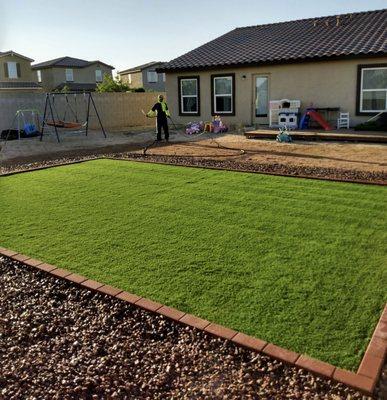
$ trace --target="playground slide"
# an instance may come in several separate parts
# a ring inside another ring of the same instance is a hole
[[[312,119],[324,128],[324,130],[333,130],[333,127],[323,118],[321,114],[315,111],[308,111],[308,114],[310,117]]]

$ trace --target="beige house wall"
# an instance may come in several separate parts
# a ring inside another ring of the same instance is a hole
[[[59,85],[66,82],[66,68],[60,67],[53,67],[41,69],[42,81],[42,85],[46,91],[50,91],[54,89]],[[112,76],[112,70],[104,65],[98,64],[94,64],[88,67],[80,68],[73,68],[73,82],[78,83],[96,83],[95,71],[99,68],[102,72],[102,77],[106,74]],[[35,75],[37,72],[35,70]]]
[[[6,56],[0,57],[0,80],[4,82],[15,82],[19,81],[28,82],[37,82],[36,74],[34,74],[31,68],[31,62],[27,60],[16,55],[10,55]],[[16,62],[20,64],[21,77],[16,79],[8,78],[5,77],[5,71],[4,64],[8,62]]]
[[[122,82],[127,84],[130,88],[138,88],[143,87],[142,72],[140,71],[138,72],[137,72],[129,74],[121,74],[119,75]],[[129,83],[129,75],[131,75],[131,83]]]
[[[350,112],[351,126],[366,120],[370,117],[356,115],[357,66],[361,64],[387,63],[387,57],[367,58],[348,60],[326,61],[291,64],[212,70],[198,72],[166,73],[166,91],[168,98],[168,104],[175,122],[184,124],[193,120],[200,120],[207,121],[212,119],[211,110],[211,74],[235,73],[235,116],[221,116],[227,124],[237,124],[250,125],[256,123],[268,123],[268,118],[255,119],[255,100],[254,87],[255,83],[254,76],[258,74],[268,75],[269,79],[269,100],[277,100],[285,98],[301,100],[301,112],[312,104],[316,107],[339,107],[342,112]],[[200,116],[179,116],[178,91],[178,76],[200,76]]]

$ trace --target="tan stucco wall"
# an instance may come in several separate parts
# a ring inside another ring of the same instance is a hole
[[[31,62],[27,60],[16,55],[10,55],[6,56],[0,57],[0,80],[4,82],[10,81],[11,82],[18,82],[16,81],[25,82],[37,82],[36,74],[32,71],[31,66]],[[17,79],[5,78],[4,63],[7,62],[16,62],[20,64],[21,77]]]
[[[119,74],[119,76],[123,83],[127,83],[130,88],[138,88],[143,87],[142,74],[142,72],[140,71],[138,72],[137,72],[129,74],[128,73],[124,74]],[[131,75],[131,83],[129,83],[129,75]]]
[[[158,93],[93,93],[93,97],[104,127],[107,131],[124,128],[132,126],[155,126],[155,119],[151,119],[144,116],[141,110],[147,111],[154,105],[157,100]],[[17,109],[28,108],[38,109],[42,117],[44,112],[45,98],[45,93],[22,93],[21,91],[10,93],[2,93],[0,90],[0,132],[4,129],[9,129]],[[82,94],[77,96],[77,105],[73,96],[68,99],[73,109],[77,111],[82,123],[86,114],[86,108],[87,104],[84,100]],[[59,116],[63,116],[66,109],[66,104],[64,96],[55,96],[55,109]],[[98,119],[95,116],[95,112],[91,108],[90,129],[99,129]],[[67,108],[67,116],[70,121],[73,116],[69,113]],[[47,119],[51,119],[51,115],[48,114]]]
[[[99,68],[102,72],[102,77],[106,74],[112,76],[112,70],[104,65],[96,64],[83,68],[73,68],[73,82],[80,83],[96,83],[95,76],[95,71]],[[41,69],[42,80],[42,84],[45,90],[52,90],[62,83],[66,81],[66,76],[65,72],[66,68],[58,67],[49,68]]]
[[[235,73],[235,116],[221,116],[227,124],[240,124],[249,125],[255,122],[267,123],[269,119],[254,119],[254,74],[267,74],[269,78],[269,100],[277,100],[285,98],[301,100],[301,110],[305,110],[312,102],[315,107],[340,107],[341,111],[350,113],[351,125],[364,121],[370,117],[356,116],[356,100],[357,68],[358,64],[374,64],[387,62],[387,57],[367,58],[352,60],[325,61],[282,65],[265,66],[215,70],[201,72],[167,73],[166,78],[166,91],[168,98],[168,104],[176,123],[186,123],[192,120],[211,120],[211,75],[221,73]],[[178,103],[178,76],[193,76],[200,75],[200,100],[201,116],[179,116]]]

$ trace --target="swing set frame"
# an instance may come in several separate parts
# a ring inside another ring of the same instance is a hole
[[[85,126],[85,135],[88,136],[88,130],[90,115],[90,109],[92,106],[94,110],[98,119],[99,124],[105,138],[107,137],[106,133],[96,106],[91,92],[86,92],[82,93],[76,92],[46,92],[45,103],[43,118],[42,127],[40,135],[40,142],[43,138],[44,130],[45,126],[53,126],[58,143],[60,142],[59,133],[59,128],[67,129],[70,130],[79,125],[78,122],[79,121],[66,123],[65,121],[59,119],[58,113],[55,107],[54,100],[56,96],[65,96],[66,104],[74,114],[77,121],[77,116],[72,109],[68,100],[68,95],[72,95],[76,96],[81,94],[87,98],[86,100],[87,104],[86,109],[86,121],[83,125]],[[47,121],[47,116],[48,118],[51,114],[51,123]],[[65,111],[64,118],[65,118],[67,111],[67,107]]]

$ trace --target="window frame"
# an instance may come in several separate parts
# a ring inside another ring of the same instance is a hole
[[[158,83],[158,74],[156,70],[148,70],[147,73],[147,83]],[[149,78],[149,73],[154,73],[156,78],[155,79],[157,80],[151,81]]]
[[[65,68],[65,81],[68,82],[74,82],[74,72],[73,68]],[[72,80],[68,80],[67,77],[68,79],[68,71],[71,71],[71,74]]]
[[[178,89],[179,109],[179,116],[200,116],[200,78],[197,74],[196,76],[179,76],[178,79]],[[196,80],[197,89],[197,93],[196,96],[192,95],[183,95],[182,93],[182,89],[181,85],[183,80]],[[196,97],[197,99],[197,111],[193,112],[188,112],[183,110],[183,103],[182,98],[183,96],[188,97]]]
[[[95,77],[96,83],[101,83],[103,80],[103,74],[101,69],[99,68],[95,70]],[[100,73],[100,80],[97,79],[97,74],[98,70]]]
[[[8,79],[17,79],[19,78],[18,71],[17,62],[15,61],[7,61],[8,77]],[[10,71],[11,73],[10,65],[13,65],[15,69],[14,70],[15,74],[16,74],[15,76],[11,76]]]
[[[254,102],[254,112],[255,118],[266,118],[269,116],[270,108],[269,101],[270,103],[270,94],[269,96],[270,90],[270,83],[269,74],[258,74],[254,75],[254,82],[253,80],[254,88],[254,93],[255,97]],[[265,114],[257,114],[256,105],[255,100],[256,102],[257,89],[256,82],[257,78],[266,78],[267,82],[267,105],[266,103],[267,109],[267,113]]]
[[[38,83],[42,83],[42,77],[41,70],[37,70],[37,77]]]
[[[235,73],[225,73],[223,74],[215,74],[211,75],[211,112],[212,116],[218,115],[231,116],[235,116]],[[231,112],[217,111],[216,110],[216,102],[215,100],[216,96],[230,96],[230,95],[216,95],[215,92],[215,79],[218,78],[226,78],[224,77],[228,77],[232,79],[231,90]]]
[[[387,68],[387,63],[383,63],[379,64],[362,64],[358,65],[357,74],[356,100],[356,115],[361,116],[372,116],[384,111],[377,111],[367,110],[363,111],[362,106],[363,95],[363,91],[375,91],[379,90],[382,91],[385,89],[362,89],[363,77],[363,70],[372,69],[383,69]],[[386,108],[387,106],[387,88],[386,91]]]
[[[133,84],[132,83],[132,75],[130,72],[127,76],[127,80],[129,85]]]

